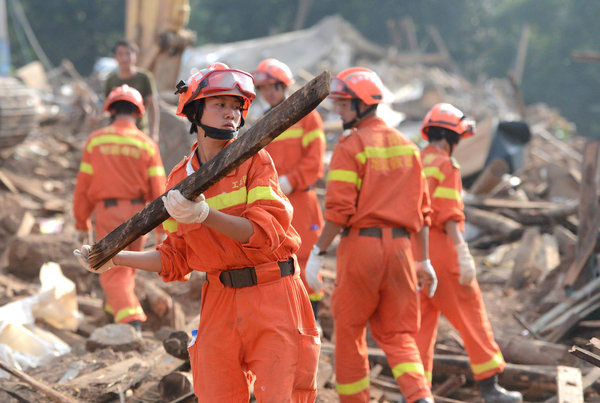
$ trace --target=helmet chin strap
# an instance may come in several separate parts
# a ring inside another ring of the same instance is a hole
[[[190,133],[197,133],[197,127],[199,126],[203,129],[205,138],[207,137],[219,140],[230,140],[234,138],[237,134],[240,128],[244,126],[245,122],[242,116],[241,120],[240,125],[234,130],[221,129],[210,126],[205,125],[198,121],[192,124],[190,129]]]
[[[343,130],[349,129],[353,127],[361,121],[365,116],[369,114],[377,108],[377,104],[371,105],[361,113],[359,109],[359,102],[358,98],[352,98],[351,103],[352,109],[356,110],[356,118],[349,122],[343,124]]]

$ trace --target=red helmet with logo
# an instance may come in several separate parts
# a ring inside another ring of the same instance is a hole
[[[109,111],[111,105],[118,101],[124,101],[129,102],[133,104],[137,107],[138,111],[138,117],[140,117],[145,113],[145,109],[142,96],[139,91],[131,87],[126,84],[124,84],[112,90],[109,94],[105,101],[104,106],[104,111]]]
[[[225,63],[215,63],[202,70],[190,76],[186,82],[180,81],[177,85],[177,89],[176,94],[179,94],[179,100],[176,114],[185,117],[183,109],[187,104],[200,99],[215,96],[230,95],[239,97],[243,99],[243,110],[242,115],[245,119],[249,106],[256,96],[255,92],[254,81],[252,75],[244,71],[235,69],[230,69]]]
[[[256,85],[257,86],[268,84],[274,84],[280,81],[284,86],[288,87],[295,82],[290,68],[284,63],[274,58],[268,58],[259,63],[257,70],[253,73]]]
[[[448,103],[438,103],[432,107],[425,117],[423,121],[421,132],[423,138],[429,141],[428,131],[430,127],[441,127],[452,131],[456,133],[463,139],[474,135],[475,123],[472,119],[467,119],[463,112],[454,106]]]
[[[374,105],[382,102],[383,98],[383,84],[377,74],[368,68],[358,67],[353,67],[342,71],[336,77],[332,78],[330,94],[329,98],[336,99],[350,99],[357,98],[368,105]]]

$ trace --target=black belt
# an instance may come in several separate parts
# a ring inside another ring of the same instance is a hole
[[[382,228],[378,227],[369,227],[367,228],[360,228],[358,232],[359,236],[373,237],[378,238],[382,238]],[[409,237],[409,232],[405,228],[399,227],[392,227],[392,238],[396,238]],[[351,227],[346,227],[340,233],[342,237],[349,235]]]
[[[117,204],[119,199],[113,198],[109,199],[105,199],[103,200],[105,209],[106,208],[118,205]],[[132,199],[130,200],[131,204],[145,204],[145,200],[142,198],[135,198],[137,199]]]
[[[245,268],[225,271],[220,273],[219,278],[222,284],[231,288],[242,288],[257,285],[258,283],[255,267],[247,267]],[[295,270],[294,260],[291,258],[286,261],[281,262],[277,262],[281,273],[281,277],[283,277],[294,274]]]

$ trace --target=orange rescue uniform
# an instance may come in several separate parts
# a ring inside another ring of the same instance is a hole
[[[292,193],[287,196],[294,209],[292,224],[299,234],[301,239],[301,246],[297,253],[299,263],[302,270],[301,278],[309,294],[310,301],[320,301],[323,297],[323,290],[312,290],[306,282],[304,270],[312,248],[319,236],[323,225],[323,220],[320,206],[313,186],[323,174],[324,166],[325,139],[321,117],[317,111],[313,110],[301,120],[276,138],[265,148],[271,156],[279,176],[285,175],[294,189]]]
[[[463,230],[465,218],[461,196],[462,183],[458,164],[451,158],[447,152],[429,144],[422,152],[422,159],[431,197],[433,211],[429,245],[430,259],[438,277],[438,290],[432,299],[421,294],[421,327],[416,339],[428,378],[431,383],[434,349],[440,312],[444,315],[460,333],[471,362],[471,367],[476,380],[484,379],[503,371],[505,364],[499,348],[494,339],[492,329],[487,316],[478,283],[476,277],[469,286],[459,284],[460,269],[455,248],[445,229],[445,223],[450,220],[457,221]]]
[[[162,194],[165,188],[165,173],[157,144],[136,127],[135,123],[118,120],[110,125],[93,133],[89,137],[85,146],[74,193],[73,207],[75,218],[75,226],[77,230],[90,230],[90,216],[95,213],[94,225],[96,238],[100,239],[143,208],[146,202],[153,200]],[[145,321],[146,317],[134,292],[135,281],[133,267],[117,266],[99,275],[106,299],[105,310],[113,315],[115,322],[124,323],[136,320]],[[138,251],[143,249],[146,237],[141,237],[128,246],[127,250]]]
[[[428,223],[429,201],[418,149],[406,136],[385,124],[380,118],[372,117],[363,121],[347,136],[340,139],[333,154],[327,180],[327,190],[325,202],[325,219],[345,227],[337,252],[337,276],[331,304],[335,330],[336,347],[335,354],[337,389],[341,402],[369,402],[369,370],[365,328],[368,321],[374,338],[385,353],[400,388],[409,403],[422,398],[432,397],[414,338],[419,328],[419,304],[416,273],[408,234],[419,230]]]
[[[262,150],[203,193],[210,207],[231,215],[245,217],[251,222],[254,232],[248,242],[243,244],[225,236],[202,224],[182,224],[170,218],[163,225],[168,235],[166,240],[156,248],[161,252],[162,276],[164,281],[186,281],[193,270],[207,272],[208,280],[202,291],[201,318],[196,338],[189,351],[194,381],[194,391],[200,402],[243,402],[249,399],[248,382],[255,376],[254,393],[259,401],[274,401],[313,402],[316,396],[316,375],[320,343],[315,321],[307,294],[299,277],[300,272],[294,253],[299,248],[300,238],[291,225],[292,207],[279,188],[275,169],[268,153]],[[224,273],[254,266],[257,285],[240,288],[230,288],[220,281]],[[169,176],[167,187],[171,188],[200,167],[194,144],[191,154],[176,166]],[[294,265],[294,274],[282,276],[281,264],[287,261]]]

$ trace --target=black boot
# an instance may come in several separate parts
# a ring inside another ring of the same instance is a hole
[[[480,392],[486,403],[522,403],[522,396],[520,392],[512,391],[508,391],[502,387],[497,383],[498,375],[496,374],[488,378],[482,380],[478,382]]]

